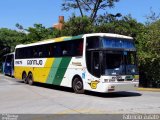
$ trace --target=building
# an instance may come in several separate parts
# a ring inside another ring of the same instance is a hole
[[[57,30],[62,30],[63,29],[64,21],[64,16],[59,16],[59,18],[58,23],[54,24],[53,27],[54,28],[59,29]]]

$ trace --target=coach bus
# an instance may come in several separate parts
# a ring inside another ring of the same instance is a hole
[[[136,50],[133,38],[127,36],[115,34],[107,33],[94,33],[90,34],[87,34],[69,37],[62,37],[38,42],[30,44],[16,46],[15,53],[15,73],[14,71],[15,78],[20,79],[27,83],[31,85],[35,82],[45,83],[73,88],[76,93],[82,93],[86,90],[105,93],[108,92],[129,91],[134,90],[138,87],[139,82],[139,78],[137,64],[137,59]]]
[[[2,59],[2,73],[6,75],[13,76],[14,76],[14,53],[9,53],[5,55],[4,55]]]

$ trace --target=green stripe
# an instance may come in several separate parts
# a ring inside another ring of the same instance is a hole
[[[64,77],[66,71],[71,60],[71,57],[65,57],[63,58],[55,58],[54,62],[53,63],[49,74],[47,79],[47,83],[56,85],[60,85]]]
[[[61,62],[56,73],[55,79],[53,79],[53,84],[56,85],[60,85],[64,77],[66,71],[71,60],[71,57],[65,57],[63,58],[62,58]]]
[[[73,40],[77,39],[81,39],[83,36],[84,35],[80,35],[71,37],[67,38],[64,38],[64,41]]]
[[[61,62],[62,58],[55,58],[55,59],[52,64],[50,72],[47,79],[47,83],[52,84],[54,79],[55,79],[56,74],[59,66]]]

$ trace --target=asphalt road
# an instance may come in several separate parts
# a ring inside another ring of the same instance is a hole
[[[160,114],[160,92],[144,92],[140,91],[126,92],[103,94],[91,92],[87,92],[84,94],[75,94],[71,89],[53,86],[51,85],[37,84],[33,86],[27,85],[13,78],[8,77],[0,74],[0,113],[24,114],[125,114],[133,113],[138,114],[147,114]]]

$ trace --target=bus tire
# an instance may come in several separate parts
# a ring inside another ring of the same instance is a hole
[[[22,76],[22,80],[23,80],[25,84],[28,84],[27,76],[26,72],[23,72]]]
[[[27,80],[29,85],[33,85],[34,83],[33,78],[33,74],[30,72],[28,75]]]
[[[73,78],[73,80],[72,87],[75,93],[80,94],[84,93],[83,84],[82,79],[79,77],[77,76]]]

